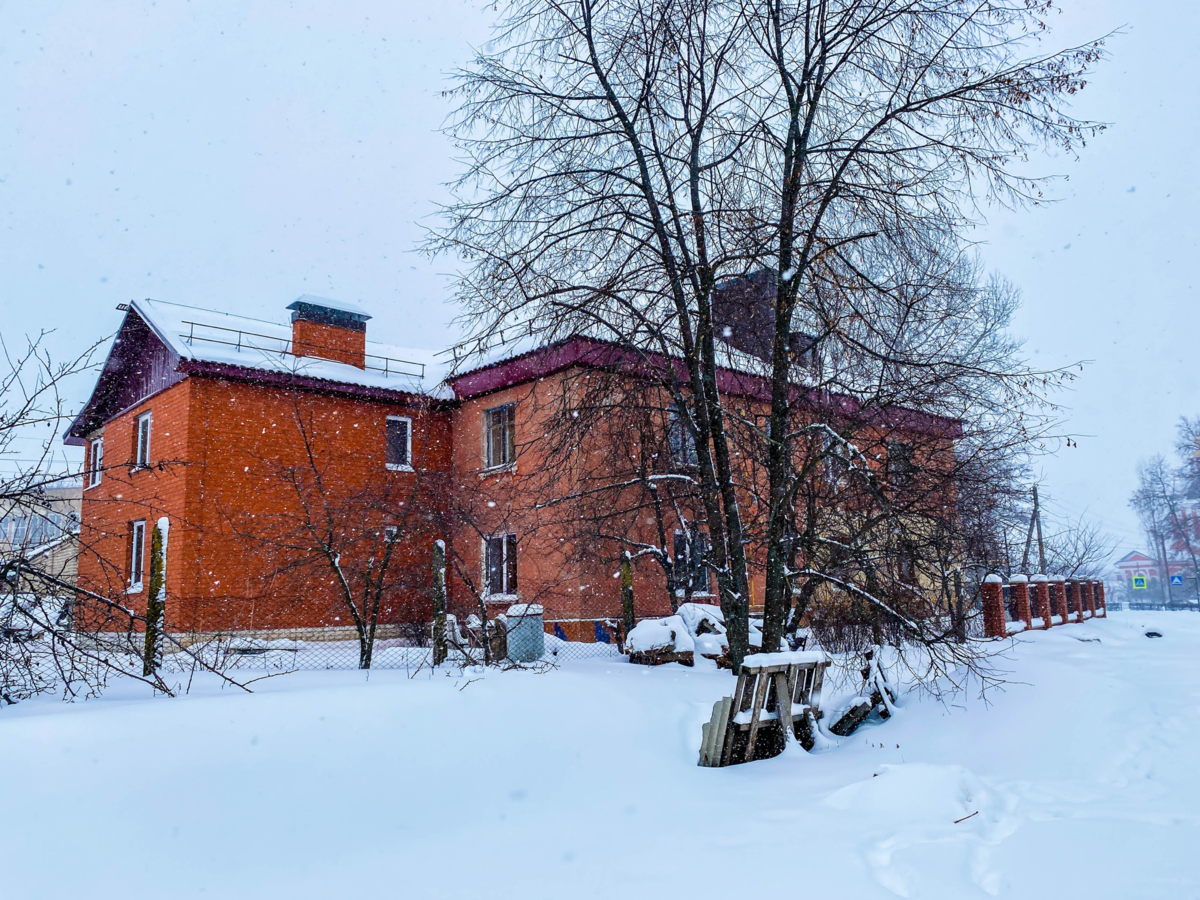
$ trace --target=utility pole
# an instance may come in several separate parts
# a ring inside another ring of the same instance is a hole
[[[1024,574],[1028,574],[1028,569],[1029,559],[1037,514],[1037,492],[1036,485],[1033,489],[1034,505],[1031,512],[1023,554],[1021,562],[1020,572]]]
[[[1165,542],[1165,536],[1162,529],[1158,529],[1158,535],[1164,574],[1164,579],[1167,589],[1167,606],[1173,605],[1173,592],[1170,580],[1170,563]]]
[[[1037,484],[1032,487],[1033,501],[1033,518],[1036,523],[1036,529],[1039,559],[1039,567],[1038,574],[1046,575],[1046,565],[1042,526],[1040,515],[1040,505]]]

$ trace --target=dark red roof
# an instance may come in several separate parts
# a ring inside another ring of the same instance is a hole
[[[671,375],[681,383],[690,381],[683,360],[586,337],[571,337],[478,368],[447,380],[457,399],[469,399],[549,376],[576,366],[613,371],[664,381]],[[865,409],[851,396],[796,385],[796,401],[826,408],[848,417],[859,417],[869,424],[941,433],[953,440],[962,436],[962,423],[955,419],[905,408]],[[763,375],[719,367],[717,371],[718,390],[723,394],[770,402],[771,380]]]

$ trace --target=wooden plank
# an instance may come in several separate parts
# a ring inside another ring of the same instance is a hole
[[[704,766],[712,766],[715,747],[715,738],[717,730],[717,725],[724,698],[714,703],[712,714],[709,722],[704,725],[702,731],[702,740],[699,765]]]
[[[796,703],[803,704],[807,704],[812,672],[812,665],[799,666],[796,688],[794,692],[794,698]]]
[[[820,695],[822,690],[824,673],[828,663],[820,663],[815,666],[811,691],[806,699],[806,704],[812,708],[815,719],[819,711]]]
[[[796,695],[797,686],[801,682],[803,675],[800,664],[793,664],[788,667],[787,677],[788,693],[789,702],[793,702]]]
[[[733,714],[732,709],[733,700],[729,697],[722,698],[720,710],[717,722],[717,731],[713,741],[713,755],[716,760],[713,765],[722,765],[727,743],[731,744],[730,736],[733,731],[728,727]]]
[[[752,760],[758,731],[760,726],[760,716],[762,712],[767,689],[770,679],[766,677],[760,677],[754,692],[754,701],[751,710],[751,719],[749,737],[744,761]]]
[[[734,698],[731,699],[731,705],[728,720],[728,729],[726,739],[722,750],[721,767],[733,764],[734,733],[737,729],[733,727],[733,719],[741,711],[749,693],[748,686],[753,680],[743,671],[739,678]]]
[[[784,735],[786,741],[790,741],[792,736],[791,732],[793,727],[791,711],[792,703],[791,692],[787,680],[786,674],[781,672],[774,676],[775,683],[776,703],[779,719],[785,730]]]
[[[747,689],[748,684],[756,680],[744,670],[740,673],[734,695],[734,702],[733,706],[735,714],[742,711],[745,707],[748,692]]]

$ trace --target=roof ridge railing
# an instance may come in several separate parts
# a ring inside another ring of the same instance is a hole
[[[191,347],[195,341],[234,347],[236,351],[249,350],[277,354],[281,357],[289,356],[299,359],[292,349],[292,339],[207,323],[181,320],[181,324],[187,326],[187,332],[180,332],[180,338]],[[365,369],[380,372],[387,378],[392,375],[425,378],[425,363],[389,357],[378,354],[364,353]],[[197,328],[222,332],[231,336],[236,335],[236,340],[196,333]],[[273,342],[278,346],[261,346],[254,342],[253,337]],[[334,351],[338,349],[313,345],[311,349]],[[382,364],[369,364],[366,360],[379,360]]]

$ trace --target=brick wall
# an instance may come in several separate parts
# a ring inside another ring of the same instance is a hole
[[[159,516],[167,515],[173,523],[184,518],[186,490],[189,476],[190,442],[189,416],[194,381],[189,378],[132,407],[104,425],[104,469],[99,485],[84,487],[81,504],[80,560],[78,565],[80,586],[110,598],[117,598],[139,615],[146,611],[145,589],[127,594],[130,567],[130,535],[133,521],[143,520],[147,523],[142,562],[143,573],[149,571],[150,532]],[[135,420],[144,412],[151,412],[151,467],[135,469]],[[168,585],[176,587],[185,562],[186,542],[169,540],[167,554]],[[86,604],[80,613],[85,627],[101,627],[108,619],[100,606]],[[90,459],[91,443],[100,433],[89,436],[86,458]],[[124,624],[115,620],[113,628]]]
[[[605,481],[606,466],[614,482],[630,461],[617,458],[620,452],[637,452],[613,430],[627,426],[618,414],[598,421],[569,448],[555,445],[556,417],[571,409],[586,388],[587,369],[566,369],[523,384],[464,399],[454,414],[454,469],[458,492],[454,544],[461,558],[462,574],[479,589],[483,584],[482,536],[506,532],[517,534],[521,601],[543,604],[547,622],[555,621],[568,638],[590,640],[595,638],[595,620],[621,617],[619,582],[615,577],[620,551],[658,543],[656,520],[643,487],[639,485],[622,492],[605,492],[607,533],[627,536],[631,543],[623,546],[615,540],[597,540],[583,547],[570,516],[596,514],[562,500]],[[514,466],[494,471],[485,470],[485,411],[508,404],[515,405],[517,460]],[[659,616],[671,613],[665,573],[653,556],[645,553],[634,561],[635,608],[638,616]],[[738,480],[745,486],[738,500],[748,521],[766,514],[756,503],[766,493],[766,472],[754,468],[749,454],[736,462],[747,470]],[[751,606],[756,613],[763,606],[765,554],[760,546],[749,545]],[[859,443],[876,467],[887,464],[881,452],[899,431],[865,427]],[[769,411],[765,401],[731,399],[729,421],[756,422]],[[936,466],[938,453],[952,461],[952,441],[926,441],[918,450],[917,466]],[[635,401],[645,407],[671,408],[666,392],[656,399],[641,396]],[[666,530],[669,547],[678,523],[668,503]],[[456,594],[461,601],[473,597],[472,588],[459,577]],[[933,491],[927,502],[940,508],[954,499]],[[705,517],[699,508],[685,512],[704,529]],[[696,602],[718,603],[715,594],[693,597]],[[577,459],[573,469],[563,465],[566,454]],[[571,473],[582,471],[592,482],[576,480]],[[504,610],[507,601],[496,603],[496,610]]]
[[[153,413],[152,469],[130,472],[122,465],[84,494],[84,538],[95,551],[81,557],[80,576],[89,588],[111,595],[128,567],[125,557],[131,520],[169,515],[171,522],[167,569],[167,621],[172,629],[208,631],[281,627],[347,626],[352,624],[333,582],[333,569],[306,550],[304,501],[328,499],[339,528],[369,537],[390,523],[400,528],[380,617],[383,622],[424,620],[429,602],[429,551],[440,530],[439,516],[451,452],[450,414],[419,400],[409,405],[288,391],[225,380],[193,377],[119,415],[104,427],[106,467],[132,457],[134,417],[148,408]],[[412,418],[413,472],[390,471],[386,465],[386,416],[401,415]],[[145,595],[128,595],[129,605],[138,613],[145,611]],[[310,463],[303,433],[312,434]]]
[[[293,336],[292,351],[296,357],[313,356],[349,364],[361,368],[365,368],[366,332],[298,319],[292,323]]]
[[[205,631],[350,626],[329,566],[304,548],[302,512],[317,473],[338,515],[354,519],[348,527],[368,536],[391,522],[404,528],[381,618],[384,623],[427,620],[429,604],[429,549],[434,538],[447,537],[452,554],[448,582],[452,609],[464,617],[474,611],[484,582],[482,550],[485,535],[510,532],[518,536],[518,596],[498,598],[491,611],[503,611],[515,599],[543,604],[547,619],[572,639],[594,640],[596,621],[620,617],[620,589],[615,575],[622,546],[612,539],[581,543],[566,516],[571,507],[550,502],[578,491],[547,438],[580,385],[580,369],[573,369],[465,400],[454,409],[416,398],[408,404],[329,396],[212,377],[192,376],[115,417],[104,428],[106,478],[84,494],[84,550],[79,576],[90,589],[112,596],[123,589],[130,522],[167,515],[172,523],[167,565],[168,625],[174,629]],[[512,466],[486,471],[483,426],[486,409],[515,403],[517,458]],[[611,531],[645,544],[657,544],[657,526],[639,486],[614,498]],[[653,556],[635,559],[635,602],[639,617],[670,613],[665,575]],[[587,433],[577,450],[583,465],[596,474],[622,461],[611,458],[622,423],[614,417]],[[412,417],[414,472],[390,472],[385,465],[387,415]],[[147,409],[153,413],[152,469],[131,471],[135,417]],[[741,502],[748,517],[756,515],[755,495],[764,493],[765,473],[748,470]],[[761,552],[751,546],[751,606],[760,609],[764,591]],[[737,412],[750,422],[766,412],[766,404],[747,399]],[[144,594],[125,597],[135,612],[145,611]],[[884,441],[882,432],[863,435],[862,447]],[[315,471],[305,449],[304,433],[310,434]],[[668,543],[677,524],[669,513]],[[697,602],[716,602],[716,596],[696,596]],[[687,514],[704,524],[698,509]]]

